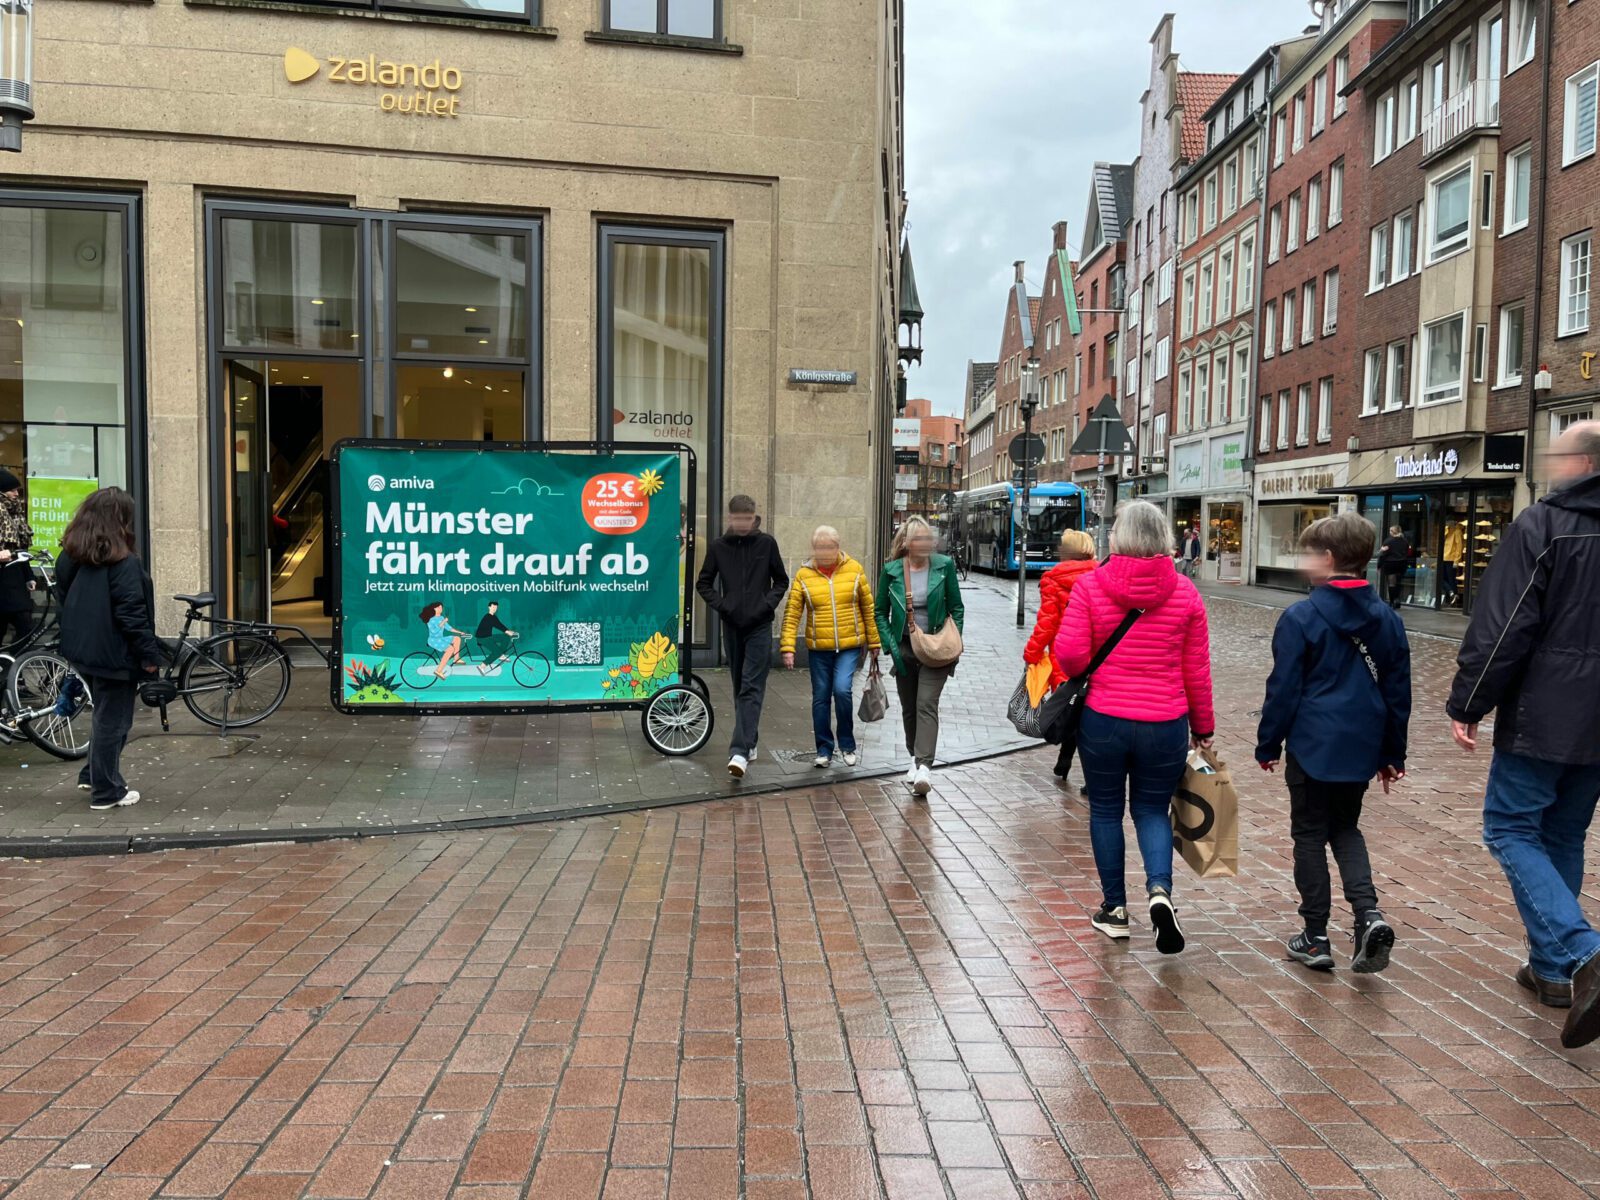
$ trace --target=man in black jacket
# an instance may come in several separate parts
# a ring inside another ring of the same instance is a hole
[[[787,592],[789,580],[776,540],[760,530],[755,501],[742,493],[729,500],[728,532],[711,542],[697,580],[697,593],[722,619],[735,702],[735,718],[728,769],[734,779],[742,778],[757,753],[758,728],[772,656],[772,625],[774,613]]]
[[[1586,834],[1600,797],[1600,580],[1600,421],[1574,424],[1547,451],[1554,490],[1519,516],[1506,532],[1479,589],[1447,706],[1456,742],[1469,753],[1477,748],[1479,721],[1495,710],[1494,749],[1485,804],[1484,839],[1505,871],[1528,936],[1530,960],[1517,972],[1517,981],[1550,1007],[1570,1008],[1561,1040],[1570,1049],[1600,1038],[1600,935],[1587,922],[1580,907]]]
[[[1400,526],[1395,525],[1390,528],[1390,535],[1383,543],[1378,556],[1378,566],[1384,589],[1384,598],[1391,607],[1397,610],[1401,607],[1401,593],[1405,576],[1410,567],[1412,550]]]

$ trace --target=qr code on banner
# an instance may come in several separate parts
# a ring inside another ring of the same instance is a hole
[[[599,665],[603,662],[602,653],[601,624],[597,622],[557,622],[557,665]]]

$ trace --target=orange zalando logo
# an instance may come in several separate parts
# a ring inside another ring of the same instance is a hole
[[[392,62],[369,55],[363,58],[328,56],[325,80],[330,83],[364,85],[387,89],[412,89],[408,91],[383,91],[378,98],[382,111],[456,118],[462,79],[460,69],[442,66],[439,58],[425,64]],[[291,46],[284,53],[284,75],[290,85],[307,82],[322,73],[324,63],[305,50]]]

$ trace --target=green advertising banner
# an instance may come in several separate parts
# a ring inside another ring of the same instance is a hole
[[[98,489],[98,480],[91,478],[73,478],[30,476],[27,481],[28,520],[34,532],[33,549],[45,551],[53,557],[59,555],[61,534],[83,500]]]
[[[451,708],[510,709],[553,705],[641,704],[661,688],[679,682],[680,523],[684,502],[681,458],[675,450],[578,452],[509,446],[439,447],[364,442],[340,444],[334,451],[337,493],[334,703],[347,711]]]

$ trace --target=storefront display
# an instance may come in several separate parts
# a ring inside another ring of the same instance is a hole
[[[1290,501],[1278,503],[1262,503],[1257,511],[1256,552],[1257,581],[1267,586],[1303,589],[1304,585],[1296,571],[1299,537],[1313,521],[1332,515],[1332,504]]]
[[[1476,590],[1514,513],[1514,488],[1511,484],[1463,482],[1454,486],[1363,494],[1360,510],[1379,532],[1379,545],[1397,526],[1411,548],[1411,564],[1403,581],[1400,596],[1403,605],[1469,612]],[[1375,557],[1367,575],[1375,584],[1379,581]]]
[[[1219,582],[1238,583],[1242,578],[1243,522],[1244,504],[1230,502],[1213,502],[1208,507],[1208,519],[1206,532],[1208,557],[1216,563],[1216,576]]]

